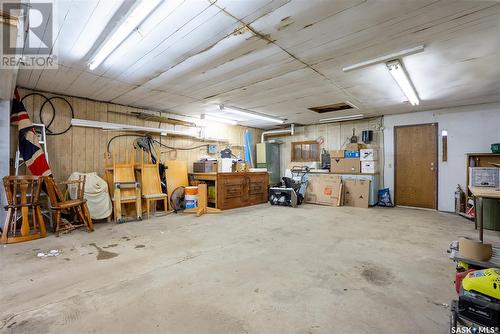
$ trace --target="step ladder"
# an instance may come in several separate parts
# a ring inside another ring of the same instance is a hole
[[[48,154],[47,150],[46,133],[45,125],[44,124],[40,124],[34,123],[33,126],[37,135],[40,144],[45,154],[45,157],[48,164]],[[20,154],[19,148],[19,144],[16,152],[15,165],[15,175],[18,176],[19,174],[19,167],[23,165],[25,163]]]

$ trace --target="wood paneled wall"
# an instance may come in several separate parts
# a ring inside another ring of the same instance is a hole
[[[373,130],[373,141],[367,146],[370,148],[375,148],[379,150],[379,156],[380,174],[382,177],[383,157],[383,143],[382,116],[370,119],[345,122],[312,125],[296,127],[294,137],[289,135],[277,137],[284,142],[281,146],[281,173],[284,174],[286,169],[291,161],[291,143],[299,141],[314,140],[322,139],[324,143],[320,145],[320,149],[332,150],[341,149],[348,144],[354,130],[359,142],[361,142],[361,132],[364,130]]]
[[[72,127],[67,133],[56,136],[47,136],[49,163],[54,174],[57,179],[65,179],[73,172],[96,172],[100,175],[104,175],[104,159],[108,142],[112,137],[129,132],[109,131],[98,129],[78,127]],[[173,125],[143,120],[125,113],[143,111],[141,109],[80,98],[44,93],[39,93],[47,97],[62,96],[73,106],[75,118],[107,122],[127,124],[150,127],[171,128]],[[228,143],[234,154],[243,156],[244,134],[246,127],[216,124],[207,129],[210,137],[218,139],[210,143],[218,144],[219,150],[225,148]],[[173,150],[161,147],[161,160],[183,160],[188,162],[188,169],[192,171],[192,163],[208,153],[206,147],[193,150]],[[64,130],[69,124],[71,116],[68,106],[63,100],[55,99],[53,101],[56,111],[54,123],[50,128],[54,131]],[[189,148],[209,143],[205,141],[184,137],[156,137],[162,143],[172,147],[181,148]],[[110,151],[121,159],[125,159],[126,152],[132,152],[135,137],[119,137],[113,141],[110,147]],[[45,98],[35,95],[27,98],[23,101],[33,123],[40,123],[39,112]],[[13,170],[13,166],[17,144],[17,128],[11,125],[11,174]],[[255,144],[260,141],[261,129],[248,128],[251,132],[255,151]],[[51,109],[47,104],[42,111],[42,117],[46,125],[50,121]],[[19,89],[22,97],[34,91]],[[141,157],[138,153],[137,158]]]

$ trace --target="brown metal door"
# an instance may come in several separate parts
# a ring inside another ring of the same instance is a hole
[[[437,123],[429,124],[395,127],[395,201],[396,205],[436,209],[437,203]]]

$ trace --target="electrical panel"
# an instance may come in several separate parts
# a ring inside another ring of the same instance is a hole
[[[209,144],[208,147],[208,153],[210,154],[214,154],[218,153],[218,146],[214,144]]]

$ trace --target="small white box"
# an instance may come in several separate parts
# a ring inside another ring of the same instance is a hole
[[[378,150],[374,149],[361,149],[360,152],[360,160],[363,161],[374,161],[378,160]]]
[[[361,173],[372,173],[370,174],[377,173],[378,171],[378,162],[376,161],[361,161]]]

